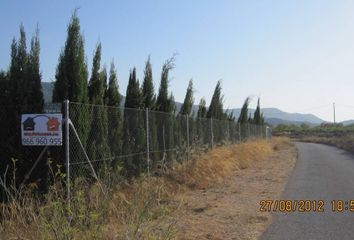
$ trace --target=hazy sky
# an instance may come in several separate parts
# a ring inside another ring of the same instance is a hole
[[[23,23],[29,41],[38,23],[40,29],[41,51],[41,69],[44,81],[53,81],[59,54],[64,45],[66,37],[66,29],[71,15],[76,7],[80,8],[78,12],[85,41],[87,61],[91,67],[94,48],[99,40],[102,44],[103,50],[102,62],[109,66],[110,61],[114,59],[118,72],[120,91],[125,94],[129,71],[133,66],[137,67],[139,80],[143,78],[144,63],[150,53],[153,66],[155,88],[157,91],[163,61],[177,52],[176,68],[171,72],[170,88],[173,92],[177,101],[183,101],[189,79],[193,78],[196,90],[195,99],[197,104],[202,96],[209,102],[217,80],[222,79],[226,108],[240,107],[247,96],[254,96],[251,108],[255,105],[257,96],[261,97],[262,107],[276,107],[289,112],[313,113],[326,120],[332,120],[332,101],[337,103],[337,120],[354,119],[354,1],[312,0],[284,0],[225,1],[189,0],[168,1],[164,0],[138,1],[131,0],[127,1],[38,1],[0,0],[0,69],[7,69],[9,65],[10,44],[14,36],[18,39],[20,22]]]

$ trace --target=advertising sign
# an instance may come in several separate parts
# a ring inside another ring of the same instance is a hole
[[[27,146],[62,146],[62,114],[22,114],[21,121],[21,127],[22,145]]]

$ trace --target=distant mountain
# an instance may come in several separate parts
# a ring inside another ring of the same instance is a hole
[[[52,95],[54,84],[53,82],[42,82],[42,88],[44,100],[46,103],[50,103],[52,100]]]
[[[348,120],[340,122],[341,123],[345,126],[354,124],[354,120]]]
[[[293,124],[300,125],[304,123],[311,126],[320,124],[325,121],[312,114],[290,113],[285,112],[280,110],[276,108],[263,108],[262,111],[264,115],[266,122],[274,126],[281,124]],[[42,86],[44,97],[45,102],[51,102],[52,98],[53,84],[52,82],[42,82]],[[237,119],[241,111],[242,110],[239,108],[229,110],[227,111],[232,111],[234,115]],[[180,109],[183,103],[176,102],[177,113]],[[353,124],[354,120],[349,120],[342,123],[345,125]],[[191,111],[196,113],[198,110],[198,105],[194,105]],[[249,113],[254,114],[255,109],[249,109]],[[125,98],[124,95],[121,104],[123,108]]]
[[[316,124],[309,122],[305,122],[293,121],[289,121],[277,118],[265,118],[266,123],[272,125],[272,126],[276,126],[280,124],[291,125],[295,125],[299,126],[303,124],[305,124],[312,127],[319,125],[320,124]]]
[[[280,110],[276,108],[262,108],[261,110],[266,120],[270,119],[269,123],[272,122],[280,122],[277,125],[281,123],[290,124],[288,123],[299,124],[305,123],[313,125],[318,125],[325,121],[312,114],[290,113],[285,112]],[[233,111],[234,116],[238,117],[240,113],[241,109],[237,108],[238,109],[231,109],[231,111]],[[254,114],[255,109],[249,109],[249,113]]]

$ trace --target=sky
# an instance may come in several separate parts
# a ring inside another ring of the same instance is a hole
[[[333,102],[336,102],[336,120],[340,121],[354,118],[354,1],[346,0],[259,0],[249,1],[227,0],[223,1],[195,0],[166,1],[162,0],[139,1],[135,0],[90,1],[34,0],[29,1],[11,0],[0,0],[0,69],[8,70],[10,59],[10,47],[12,39],[19,37],[19,25],[23,24],[29,41],[38,24],[40,31],[42,81],[54,81],[58,57],[65,43],[67,26],[75,8],[79,8],[78,13],[85,42],[85,51],[90,73],[94,49],[98,42],[102,42],[102,63],[109,67],[113,59],[118,71],[118,82],[121,94],[125,94],[130,69],[136,66],[138,78],[142,81],[145,61],[150,54],[156,92],[158,88],[162,65],[166,59],[177,53],[176,64],[170,75],[170,87],[177,101],[183,101],[188,82],[192,77],[194,84],[196,105],[203,96],[209,103],[217,81],[222,80],[225,108],[240,108],[246,97],[251,96],[253,100],[250,107],[255,107],[257,98],[261,97],[261,107],[275,107],[288,112],[312,113],[325,120],[333,121]]]

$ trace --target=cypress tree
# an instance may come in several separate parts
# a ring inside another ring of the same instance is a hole
[[[106,105],[107,105],[108,99],[108,86],[107,82],[108,78],[107,69],[106,65],[103,65],[103,67],[100,73],[100,78],[103,83],[104,95],[103,100],[103,104]]]
[[[61,52],[58,60],[58,64],[56,70],[52,101],[62,103],[65,99],[75,103],[70,105],[69,111],[70,118],[74,125],[78,133],[81,142],[85,148],[86,148],[90,124],[90,111],[92,107],[88,105],[88,75],[87,64],[85,60],[84,40],[80,30],[80,21],[75,10],[70,20],[67,30],[67,36],[64,47]],[[78,140],[73,137],[70,142],[70,158],[71,162],[81,162],[86,160],[79,144]],[[62,164],[62,159],[64,159],[64,152],[59,150],[53,151],[53,159],[56,164]],[[92,170],[88,170],[89,174]]]
[[[142,95],[140,89],[138,80],[136,78],[136,69],[134,68],[130,73],[129,80],[127,88],[126,96],[124,113],[123,134],[123,154],[128,155],[134,153],[139,153],[144,151],[144,117],[144,112],[140,110],[142,106]],[[143,169],[144,165],[143,159],[141,155],[137,155],[135,156],[128,156],[124,158],[124,168],[128,177],[140,176],[139,175]]]
[[[223,105],[223,97],[221,91],[222,90],[220,81],[218,81],[213,94],[210,105],[207,112],[207,117],[210,118],[219,119],[223,119],[225,118],[224,114]]]
[[[27,61],[28,59],[26,47],[26,37],[23,25],[20,25],[20,38],[18,42],[14,38],[12,43],[11,50],[11,61],[9,73],[10,87],[10,98],[12,101],[12,111],[8,111],[8,114],[10,114],[10,121],[7,127],[10,129],[8,137],[9,145],[10,149],[12,148],[11,154],[7,160],[7,165],[8,163],[11,168],[12,166],[10,157],[18,160],[16,174],[19,176],[24,176],[26,173],[26,168],[28,167],[25,161],[22,160],[22,154],[23,148],[20,141],[20,133],[21,125],[20,118],[21,114],[27,109],[27,103],[22,101],[24,101],[25,89],[27,85],[26,80],[25,82],[27,67]],[[18,182],[23,180],[18,178],[17,178]],[[9,169],[15,172],[15,169]]]
[[[159,111],[166,112],[170,112],[171,110],[168,93],[169,73],[175,66],[174,61],[175,63],[175,57],[172,57],[165,62],[162,68],[161,78],[159,90],[156,102],[156,110]]]
[[[193,83],[192,78],[189,82],[184,100],[183,104],[182,105],[177,118],[175,122],[175,125],[177,129],[175,131],[180,134],[175,133],[176,139],[175,137],[175,142],[180,144],[181,146],[181,140],[183,140],[182,145],[184,141],[186,143],[188,141],[186,132],[187,130],[187,123],[185,118],[187,117],[189,122],[189,126],[188,127],[190,136],[192,135],[193,123],[193,118],[190,118],[192,108],[194,103],[193,92],[194,91],[193,87]],[[187,145],[185,144],[186,145],[182,147],[187,147]]]
[[[248,123],[252,123],[251,124],[253,123],[252,114],[250,113],[249,112]]]
[[[180,110],[179,114],[184,115],[188,115],[188,117],[191,113],[192,108],[194,103],[193,92],[194,91],[193,86],[193,82],[192,78],[189,82],[185,97],[184,101]]]
[[[108,114],[108,130],[109,128],[108,135],[109,142],[110,144],[111,154],[114,160],[114,167],[119,163],[115,157],[119,156],[121,152],[121,131],[122,127],[121,112],[120,106],[121,102],[121,97],[119,93],[118,83],[116,70],[113,61],[112,61],[110,69],[109,83],[108,85],[107,94],[106,98],[107,98]]]
[[[146,109],[151,110],[155,108],[156,98],[154,91],[153,77],[152,72],[152,67],[150,59],[150,55],[145,63],[144,78],[142,86],[143,107]],[[148,121],[149,125],[149,148],[152,153],[150,154],[150,158],[152,163],[152,167],[156,166],[157,159],[159,158],[159,154],[152,151],[156,151],[158,149],[157,134],[156,112],[151,111],[150,110],[148,115],[149,117]],[[146,122],[146,116],[145,119],[145,124]]]
[[[44,102],[41,82],[40,63],[40,51],[39,30],[37,26],[35,35],[31,38],[31,48],[28,57],[26,79],[27,84],[25,85],[26,87],[24,98],[24,102],[28,102],[26,103],[27,109],[23,111],[30,113],[42,113],[44,109]],[[36,168],[32,172],[30,180],[39,180],[39,190],[45,191],[47,187],[47,182],[48,172],[46,154],[39,162]],[[38,157],[43,148],[44,147],[32,147],[30,148],[23,148],[23,155],[26,156],[27,167],[26,168],[26,172],[27,174]]]
[[[236,119],[234,115],[233,111],[228,111],[224,113],[227,115],[228,124],[229,134],[229,141],[234,142],[236,142],[237,138],[236,137]]]
[[[208,142],[208,133],[209,125],[207,119],[205,119],[207,114],[206,102],[204,98],[202,98],[199,103],[199,105],[197,113],[197,132],[198,140],[200,144],[207,144]]]
[[[254,119],[254,124],[259,125],[263,125],[264,123],[264,121],[263,116],[260,109],[260,98],[258,98],[257,105],[257,107],[254,113],[254,116],[253,121]]]
[[[41,77],[39,67],[39,54],[40,48],[38,27],[35,35],[32,39],[30,53],[27,52],[26,39],[26,35],[22,24],[20,27],[20,37],[17,43],[14,37],[11,47],[11,61],[8,76],[2,81],[4,85],[4,96],[7,100],[3,99],[5,104],[7,101],[7,106],[3,107],[3,111],[5,111],[6,117],[2,119],[4,131],[1,136],[6,139],[7,143],[2,145],[6,145],[3,156],[6,158],[0,162],[6,165],[12,166],[10,158],[17,159],[17,177],[18,182],[22,182],[24,176],[28,173],[34,162],[38,156],[43,147],[31,147],[31,150],[21,145],[20,131],[21,127],[21,114],[26,113],[43,113],[43,95],[41,87]],[[46,161],[44,157],[32,174],[30,180],[41,179],[39,189],[42,190],[45,183],[46,172],[45,167]]]
[[[226,128],[226,126],[224,126],[224,122],[218,120],[225,120],[226,118],[223,108],[223,96],[221,92],[222,88],[221,87],[221,83],[222,82],[218,81],[213,94],[210,105],[207,112],[207,118],[211,118],[215,120],[212,121],[213,128],[212,126],[213,138],[214,136],[213,142],[217,144],[217,143],[221,143],[225,135],[224,132]],[[209,123],[209,134],[211,131],[211,127]]]
[[[62,102],[67,99],[73,102],[82,103],[88,103],[88,91],[87,82],[88,76],[87,65],[85,60],[84,43],[83,37],[80,31],[80,22],[75,10],[71,18],[70,22],[67,29],[67,37],[64,48],[60,54],[56,72],[52,100],[55,102]],[[84,105],[72,105],[70,109],[70,115],[80,137],[81,141],[85,147],[86,145],[88,135],[89,117],[89,113],[88,106]]]
[[[5,107],[8,102],[9,94],[9,86],[8,82],[7,75],[4,71],[0,70],[0,106]]]
[[[28,100],[31,104],[28,110],[31,112],[40,113],[43,111],[44,103],[42,88],[41,82],[40,63],[39,54],[40,56],[40,50],[39,31],[38,26],[35,34],[31,40],[31,49],[29,54],[28,63],[28,75],[29,89],[31,89],[29,92]]]
[[[238,123],[243,124],[249,123],[248,122],[248,108],[250,100],[250,99],[251,98],[247,97],[244,102],[243,106],[242,106],[240,114],[238,119]]]
[[[251,98],[247,97],[244,102],[243,106],[242,106],[240,114],[238,119],[238,123],[240,123],[241,127],[241,138],[244,139],[247,137],[248,133],[248,128],[247,124],[249,119],[248,112],[248,108],[250,100],[250,99]]]
[[[92,72],[89,84],[89,93],[90,103],[94,105],[91,110],[93,110],[87,149],[90,157],[92,160],[105,159],[110,156],[110,152],[107,141],[108,139],[108,125],[106,108],[104,106],[104,95],[105,91],[104,86],[104,79],[101,78],[100,70],[101,50],[101,44],[99,43],[96,48],[95,53],[93,59]]]
[[[139,83],[136,77],[136,68],[132,68],[134,69],[130,72],[129,80],[127,88],[125,103],[125,108],[134,108],[138,109],[142,108],[142,97],[139,86]]]
[[[83,37],[80,32],[80,22],[78,17],[76,11],[75,11],[71,18],[70,22],[67,29],[67,38],[65,44],[64,50],[60,53],[59,62],[57,68],[53,92],[53,102],[61,102],[67,99],[71,101],[82,103],[88,103],[87,84],[87,80],[88,74],[86,60],[85,62],[84,42]]]
[[[171,92],[168,99],[168,113],[172,114],[170,115],[175,115],[177,110],[176,105],[175,99],[173,93]]]
[[[203,97],[200,101],[198,109],[197,116],[199,118],[205,118],[207,117],[207,113],[206,102],[204,98]]]
[[[173,109],[171,103],[171,99],[168,93],[169,73],[175,66],[174,62],[176,61],[174,56],[169,59],[163,64],[160,83],[159,90],[156,102],[155,110],[162,112],[168,113],[172,113]],[[157,134],[158,142],[158,148],[161,152],[160,159],[162,159],[162,162],[165,162],[166,156],[170,159],[172,158],[166,155],[166,151],[169,147],[169,143],[173,141],[167,139],[170,134],[172,134],[171,129],[172,124],[171,115],[163,114],[158,114],[156,121],[158,127],[159,125],[159,130]]]
[[[102,80],[100,77],[100,72],[101,52],[102,50],[101,43],[98,43],[94,54],[92,66],[92,71],[88,87],[88,91],[89,99],[90,103],[98,105],[103,105],[104,97],[104,85]]]
[[[142,86],[143,108],[144,106],[144,108],[153,109],[156,100],[155,98],[153,81],[152,68],[150,60],[150,56],[149,56],[147,61],[146,61],[144,73],[144,78]]]
[[[11,102],[9,93],[10,89],[8,76],[4,71],[0,71],[0,128],[0,147],[1,151],[0,158],[0,172],[1,176],[4,176],[5,170],[7,165],[10,164],[10,158],[13,156],[12,151],[15,150],[11,144],[8,139],[13,133],[10,128],[12,119],[9,114],[11,110]],[[6,199],[6,195],[3,189],[0,185],[0,202]]]

